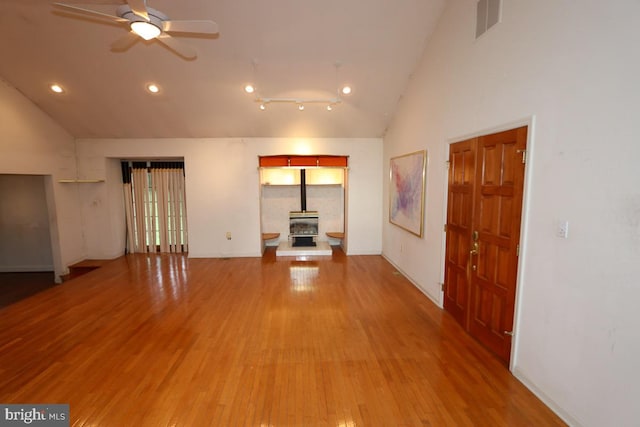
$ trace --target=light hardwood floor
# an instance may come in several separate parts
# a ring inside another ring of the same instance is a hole
[[[263,258],[191,259],[181,255],[128,255],[82,276],[0,309],[0,403],[69,403],[73,426],[431,426],[461,425],[512,426],[565,425],[508,372],[505,367],[464,332],[449,315],[440,310],[380,256],[345,256],[336,248],[333,257],[307,261],[276,257],[271,248]]]

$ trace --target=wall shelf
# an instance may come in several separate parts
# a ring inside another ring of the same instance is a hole
[[[103,179],[61,179],[57,181],[59,182],[57,183],[102,183],[106,181]]]
[[[277,184],[263,183],[265,184],[260,184],[264,187],[300,187],[300,184]],[[333,186],[338,187],[342,187],[342,184],[334,184],[336,183],[328,184],[308,184],[307,182],[306,186],[309,187],[331,187]]]

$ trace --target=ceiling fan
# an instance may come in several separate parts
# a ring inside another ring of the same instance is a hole
[[[166,15],[159,11],[146,6],[146,0],[126,0],[128,4],[118,5],[90,5],[53,3],[57,6],[101,18],[105,18],[126,25],[131,31],[111,45],[112,50],[117,51],[127,50],[141,38],[147,40],[155,39],[162,43],[179,55],[186,59],[193,59],[197,58],[197,52],[194,48],[179,41],[168,33],[218,34],[218,25],[210,20],[170,20]]]

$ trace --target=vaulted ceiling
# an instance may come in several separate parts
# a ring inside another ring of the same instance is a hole
[[[442,10],[445,0],[149,0],[147,6],[157,9],[173,20],[196,19],[213,20],[219,25],[219,33],[214,36],[180,35],[179,40],[195,49],[199,56],[192,61],[182,58],[156,40],[137,42],[124,52],[111,51],[111,44],[126,34],[129,26],[91,16],[72,13],[45,0],[0,0],[0,77],[16,88],[74,136],[80,138],[255,137],[382,137]],[[254,98],[330,99],[338,97],[338,88],[347,82],[354,88],[352,94],[343,97],[331,112],[323,104],[308,103],[301,112],[294,103],[271,103],[263,112]],[[123,0],[62,0],[66,3],[91,5],[126,4]],[[54,81],[64,87],[65,93],[56,96],[48,88]],[[257,95],[244,93],[243,87],[250,82],[257,86]],[[145,87],[150,81],[160,86],[160,93],[153,95]]]

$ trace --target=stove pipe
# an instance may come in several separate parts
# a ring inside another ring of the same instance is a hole
[[[300,173],[300,182],[301,204],[301,211],[304,212],[306,211],[306,170],[301,168]]]

